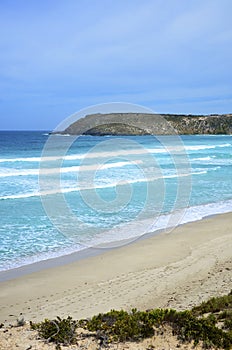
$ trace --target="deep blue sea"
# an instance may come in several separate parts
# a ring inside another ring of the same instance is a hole
[[[126,239],[133,239],[149,232],[200,219],[207,216],[232,211],[232,135],[206,135],[184,136],[176,138],[165,136],[112,137],[82,136],[78,138],[67,135],[63,136],[57,135],[49,136],[48,132],[0,131],[0,138],[0,270],[6,270],[34,262],[71,253],[95,245],[101,246]]]

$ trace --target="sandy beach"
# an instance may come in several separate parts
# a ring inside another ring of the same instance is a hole
[[[168,235],[164,233],[153,237],[138,241],[130,245],[106,252],[99,255],[61,266],[46,269],[0,283],[0,297],[1,301],[0,314],[0,322],[13,323],[20,314],[27,320],[37,321],[58,316],[64,317],[70,315],[78,319],[88,317],[100,312],[105,312],[113,308],[119,309],[124,308],[128,310],[135,307],[141,309],[172,307],[179,310],[191,307],[210,297],[229,292],[232,288],[232,212],[205,219],[201,221],[186,224],[178,227]]]
[[[162,308],[174,308],[181,310],[192,307],[213,296],[218,296],[229,293],[232,288],[232,231],[231,227],[232,219],[232,213],[208,218],[178,227],[169,234],[163,233],[105,253],[61,266],[45,269],[0,283],[0,297],[1,301],[0,316],[0,323],[4,322],[4,327],[0,329],[0,348],[4,350],[19,349],[55,350],[55,345],[46,343],[38,337],[37,332],[30,330],[28,320],[39,321],[45,318],[66,317],[70,315],[77,319],[89,317],[100,312],[105,312],[113,308],[118,309],[122,308],[129,310],[135,307],[139,309]],[[188,350],[193,349],[193,343],[182,345],[169,328],[165,327],[160,333],[139,343],[130,343],[112,344],[108,347],[113,350],[134,349],[140,350],[149,349],[168,350],[176,348]],[[76,346],[67,348],[96,350],[102,348],[94,337],[83,338],[81,329]],[[23,318],[28,322],[22,327],[8,327],[17,324],[17,319]],[[195,349],[203,349],[200,343]]]

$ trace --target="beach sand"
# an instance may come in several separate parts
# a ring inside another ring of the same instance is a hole
[[[232,212],[212,217],[196,222],[186,224],[178,227],[170,233],[163,233],[120,248],[104,252],[100,255],[81,260],[61,266],[42,270],[0,283],[0,323],[12,323],[21,315],[27,320],[37,321],[58,316],[65,317],[70,315],[77,319],[89,317],[100,312],[105,312],[113,308],[118,309],[123,308],[129,310],[135,307],[139,309],[160,308],[170,307],[180,310],[196,305],[212,296],[228,293],[232,288]]]

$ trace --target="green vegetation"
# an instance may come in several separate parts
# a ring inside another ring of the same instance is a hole
[[[196,346],[201,340],[205,349],[211,346],[218,347],[225,349],[230,349],[232,345],[232,333],[226,332],[218,327],[216,323],[216,319],[213,314],[209,314],[208,316],[199,318],[195,316],[192,311],[177,312],[174,310],[170,310],[165,318],[166,322],[171,324],[173,329],[173,333],[178,336],[179,339],[184,342],[188,342],[193,341]]]
[[[56,343],[59,350],[59,344],[67,345],[76,342],[76,328],[81,327],[88,331],[105,345],[111,342],[126,341],[137,341],[150,337],[156,333],[160,327],[167,325],[171,326],[174,335],[182,342],[189,342],[193,341],[195,346],[201,341],[205,348],[215,347],[216,348],[222,348],[227,350],[232,348],[232,292],[224,297],[213,298],[190,310],[181,312],[171,309],[157,309],[146,311],[139,311],[133,308],[132,312],[112,310],[109,313],[99,314],[87,320],[74,321],[70,316],[66,319],[49,320],[36,324],[31,322],[31,327],[37,330],[40,337],[48,341]]]
[[[118,311],[114,310],[104,314],[100,314],[96,316],[89,320],[81,320],[80,325],[90,331],[94,331],[102,333],[102,336],[107,338],[110,341],[134,341],[152,336],[154,333],[153,323],[149,312],[141,312],[134,309],[129,313],[123,310]]]
[[[228,310],[232,310],[232,291],[227,295],[221,297],[213,298],[212,298],[206,302],[204,302],[199,306],[193,308],[192,310],[195,315],[202,315],[206,313],[216,313],[222,311]]]
[[[58,316],[56,320],[50,320],[46,319],[42,322],[40,323],[36,323],[30,322],[30,325],[33,330],[37,330],[40,337],[44,339],[49,342],[53,342],[58,345],[56,346],[57,350],[60,349],[60,344],[67,345],[69,345],[75,343],[76,339],[76,329],[78,324],[76,320],[75,322],[70,316],[66,319],[62,319]]]

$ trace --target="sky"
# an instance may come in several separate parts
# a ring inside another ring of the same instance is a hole
[[[0,0],[0,130],[52,130],[67,117],[83,108],[97,104],[112,102],[125,102],[138,104],[160,113],[212,114],[217,113],[232,113],[232,26],[231,22],[232,0],[66,0],[42,0],[38,1],[22,0]]]

